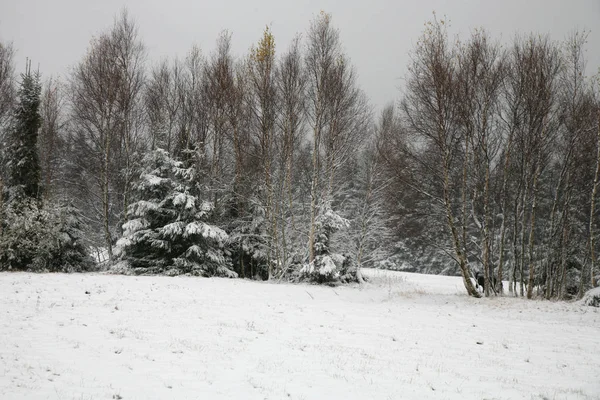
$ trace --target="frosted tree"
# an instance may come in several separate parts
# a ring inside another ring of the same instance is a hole
[[[338,231],[350,228],[350,221],[336,213],[332,208],[330,202],[326,201],[321,206],[318,212],[315,223],[314,260],[302,268],[301,274],[319,283],[339,281],[347,282],[356,280],[356,270],[355,265],[348,256],[338,253],[332,251],[331,244],[333,235]]]
[[[213,207],[210,202],[202,202],[191,193],[192,168],[184,168],[182,163],[171,158],[165,150],[156,149],[145,156],[139,180],[133,187],[139,200],[130,205],[129,210],[130,219],[123,226],[124,236],[117,241],[116,253],[137,273],[147,273],[190,274],[206,276],[219,275],[233,277],[238,275],[230,270],[231,264],[229,257],[225,250],[225,242],[229,237],[223,230],[206,222]]]
[[[38,157],[38,133],[41,123],[41,117],[39,112],[41,89],[39,73],[33,74],[29,64],[24,75],[23,73],[11,130],[8,168],[9,172],[9,203],[1,220],[2,228],[0,232],[0,269],[17,270],[50,271],[78,271],[91,268],[92,263],[87,255],[81,231],[83,223],[77,210],[72,207],[64,207],[42,203],[40,163]]]
[[[41,90],[40,78],[39,73],[31,73],[30,62],[23,76],[18,93],[18,101],[14,116],[14,125],[11,129],[10,148],[8,159],[10,201],[17,201],[25,199],[41,199],[41,169],[37,151],[38,131],[41,124],[41,119],[39,111]]]
[[[87,253],[84,236],[85,225],[81,213],[75,208],[70,205],[62,206],[46,204],[42,207],[36,200],[24,199],[20,209],[9,207],[3,221],[6,225],[0,238],[0,270],[25,270],[39,272],[78,272],[91,270],[94,265],[92,260]]]
[[[246,201],[245,210],[245,214],[237,218],[229,224],[230,230],[230,237],[228,243],[233,253],[233,259],[236,270],[242,278],[249,277],[255,279],[269,279],[269,266],[271,261],[269,260],[270,238],[269,226],[264,205],[260,199],[253,197]]]

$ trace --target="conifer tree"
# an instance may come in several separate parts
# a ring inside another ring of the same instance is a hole
[[[134,189],[140,199],[129,207],[130,220],[123,225],[124,235],[117,243],[117,254],[137,273],[165,273],[174,275],[185,273],[208,276],[217,275],[236,277],[236,273],[230,270],[231,263],[225,251],[225,242],[229,236],[223,230],[206,222],[213,207],[211,203],[201,201],[191,193],[192,174],[193,168],[184,168],[183,163],[172,159],[164,149],[156,149],[144,157],[140,178]]]
[[[93,263],[87,252],[83,237],[84,224],[78,209],[69,205],[43,204],[41,180],[41,167],[38,156],[38,134],[42,119],[39,112],[41,92],[40,72],[32,73],[30,63],[22,77],[9,138],[10,145],[8,157],[8,181],[9,203],[0,222],[0,270],[62,271],[67,272],[89,270]]]
[[[18,94],[18,100],[14,117],[14,125],[11,132],[10,144],[11,150],[9,154],[9,180],[8,184],[12,200],[20,200],[24,197],[28,199],[40,199],[42,193],[40,184],[41,170],[37,151],[38,131],[42,122],[39,112],[41,89],[39,72],[32,73],[30,62],[22,78]]]

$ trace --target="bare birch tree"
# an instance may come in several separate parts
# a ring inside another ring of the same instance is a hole
[[[331,24],[331,15],[322,13],[312,21],[308,34],[307,52],[305,62],[307,77],[307,109],[308,121],[313,133],[310,223],[308,244],[309,262],[314,261],[315,253],[316,218],[320,206],[333,200],[338,186],[337,174],[352,154],[354,154],[367,135],[371,119],[371,111],[365,96],[358,86],[354,69],[341,49],[339,33]]]
[[[93,219],[102,226],[105,245],[111,260],[114,236],[127,216],[127,209],[130,202],[130,190],[137,159],[144,144],[142,135],[143,117],[141,99],[144,80],[144,48],[139,39],[135,25],[124,11],[115,21],[113,28],[92,41],[87,53],[74,70],[71,80],[71,118],[73,122],[73,144],[77,148],[73,160],[74,168],[80,171],[79,190],[88,205],[82,208],[89,210]]]
[[[469,143],[461,133],[457,121],[459,111],[457,99],[457,80],[458,68],[456,55],[448,40],[445,21],[436,19],[428,23],[412,54],[412,60],[409,66],[405,96],[402,102],[402,109],[406,125],[417,147],[413,151],[422,155],[428,152],[435,152],[434,167],[437,188],[439,192],[438,202],[443,208],[455,259],[459,266],[467,293],[474,297],[481,297],[472,284],[468,258],[466,253],[465,234],[466,183],[464,178],[466,165],[465,159],[469,157],[468,148],[460,149],[463,142],[467,147]],[[462,193],[462,200],[458,205],[455,199],[458,192]],[[456,172],[462,170],[461,178],[456,179]],[[456,210],[461,210],[462,218],[456,215]],[[460,179],[462,184],[455,184]]]
[[[268,270],[268,280],[274,276],[273,265],[280,266],[281,262],[279,252],[277,207],[275,203],[275,171],[274,167],[277,136],[276,121],[278,103],[276,81],[277,69],[275,55],[275,42],[274,37],[267,26],[257,45],[251,49],[248,65],[248,69],[252,96],[251,107],[252,115],[256,128],[255,136],[258,144],[258,151],[257,158],[260,162],[260,169],[262,174],[263,200],[265,211],[265,217],[268,222],[267,258]]]
[[[294,165],[298,155],[298,151],[303,139],[305,119],[305,100],[306,78],[303,66],[300,45],[300,37],[295,37],[287,52],[283,54],[279,61],[276,85],[280,104],[278,114],[277,125],[280,132],[279,140],[279,168],[280,174],[279,191],[280,227],[279,234],[281,238],[282,258],[282,270],[288,270],[290,263],[290,254],[294,244],[293,236],[296,232],[294,199],[293,192]]]
[[[485,295],[489,297],[491,290],[497,290],[492,286],[493,264],[492,242],[493,238],[492,203],[492,176],[497,165],[501,139],[498,127],[498,109],[499,95],[504,74],[504,63],[499,44],[492,42],[486,31],[476,30],[460,50],[459,61],[458,89],[459,95],[457,99],[460,109],[458,116],[458,121],[469,141],[472,157],[469,174],[472,176],[471,189],[472,216],[481,237],[480,250],[480,257],[483,267]],[[502,277],[502,255],[500,255],[498,276]]]
[[[207,106],[207,121],[208,125],[207,144],[207,156],[209,164],[209,187],[212,192],[212,202],[217,210],[220,206],[220,199],[225,186],[224,171],[226,156],[226,142],[232,116],[230,106],[234,89],[235,77],[234,63],[231,53],[231,34],[224,30],[217,40],[217,48],[205,65],[204,72],[205,77],[203,93]],[[239,171],[241,167],[241,153],[235,151],[234,170]]]
[[[62,162],[64,158],[67,120],[65,115],[66,107],[66,102],[64,88],[60,81],[56,79],[50,79],[44,84],[40,107],[40,113],[42,121],[38,139],[40,158],[40,162],[42,169],[42,183],[44,187],[44,191],[45,199],[48,200],[56,196],[59,186],[57,180],[62,169]]]

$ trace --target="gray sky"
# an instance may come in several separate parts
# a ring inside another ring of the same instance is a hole
[[[322,0],[211,0],[0,0],[0,40],[13,42],[17,50],[17,67],[22,71],[26,57],[30,57],[35,65],[39,64],[42,75],[65,75],[83,56],[92,36],[110,28],[115,16],[125,5],[138,24],[141,36],[147,48],[150,62],[166,56],[184,56],[193,43],[197,43],[205,54],[211,53],[220,30],[227,29],[233,33],[234,56],[242,56],[260,37],[266,24],[271,26],[279,53],[285,50],[294,34],[305,32],[311,20],[321,9],[332,14],[334,25],[340,29],[344,48],[358,71],[360,84],[377,108],[400,97],[399,88],[405,75],[409,52],[421,33],[424,22],[432,18],[432,12],[447,16],[451,22],[450,33],[466,37],[474,27],[484,27],[495,37],[507,42],[518,32],[549,33],[554,40],[561,40],[574,29],[591,29],[588,45],[588,72],[595,73],[600,66],[600,0],[416,0],[348,0],[344,1]]]

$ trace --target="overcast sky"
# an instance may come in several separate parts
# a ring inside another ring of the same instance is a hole
[[[591,29],[587,48],[589,73],[596,72],[600,66],[600,0],[416,0],[348,0],[344,1],[282,0],[127,0],[0,0],[0,41],[12,41],[17,50],[17,66],[21,72],[28,56],[44,75],[65,75],[83,56],[92,36],[111,28],[114,16],[125,6],[138,24],[140,33],[148,51],[149,62],[168,56],[184,56],[194,42],[200,46],[205,54],[210,53],[220,31],[227,29],[233,33],[234,56],[242,56],[260,37],[265,25],[270,25],[275,36],[278,51],[284,51],[295,34],[305,32],[311,20],[321,9],[332,14],[334,25],[340,29],[343,46],[359,73],[359,82],[377,108],[400,97],[399,88],[405,75],[409,52],[421,33],[424,22],[432,18],[432,12],[447,16],[451,22],[451,33],[466,37],[474,27],[484,27],[494,36],[507,42],[518,32],[524,33],[535,32],[551,34],[552,39],[561,40],[574,29]]]

